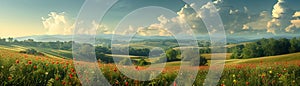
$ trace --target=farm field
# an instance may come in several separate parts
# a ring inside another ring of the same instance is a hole
[[[18,52],[5,49],[0,49],[0,86],[23,85],[38,85],[61,86],[65,85],[70,86],[80,86],[81,84],[78,76],[82,76],[77,74],[73,64],[72,60],[65,59],[61,59],[45,56],[38,56],[23,54],[18,53]],[[277,85],[282,86],[300,86],[300,64],[299,53],[293,53],[295,54],[290,54],[272,57],[265,57],[258,59],[235,60],[227,63],[224,70],[221,78],[218,85],[225,86],[263,86]],[[179,67],[178,62],[169,62],[160,75],[154,79],[150,81],[137,81],[129,78],[125,76],[117,70],[114,64],[105,64],[99,63],[99,67],[101,68],[103,74],[109,82],[111,84],[115,86],[133,86],[156,85],[164,86],[172,84],[176,84],[179,85],[184,83],[182,82],[172,82],[178,74]],[[198,67],[194,67],[199,69],[198,75],[196,76],[194,84],[197,85],[203,85],[209,66],[202,66]],[[139,71],[148,67],[138,66],[135,71]],[[90,64],[85,62],[84,62],[81,64]],[[271,60],[276,62],[267,62]],[[283,62],[283,58],[287,58]],[[88,78],[85,82],[89,82]],[[87,70],[87,75],[89,72]]]

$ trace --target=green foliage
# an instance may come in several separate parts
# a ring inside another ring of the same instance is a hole
[[[129,50],[129,55],[143,56],[148,56],[150,51],[150,49],[146,48],[134,48],[130,47]]]
[[[230,58],[233,59],[241,59],[242,57],[242,48],[244,48],[244,45],[241,45],[237,46],[232,49],[232,53],[233,53]]]
[[[206,53],[211,53],[211,49],[209,47],[205,47],[201,49],[199,49],[199,53],[203,53],[201,54]]]
[[[246,58],[259,57],[263,55],[263,51],[261,47],[255,43],[250,43],[246,45],[245,48],[242,49],[242,54],[240,54],[244,57],[242,58]]]
[[[178,59],[177,58],[176,55],[177,57],[177,51],[173,49],[168,49],[166,52],[167,61],[170,61]]]
[[[277,40],[273,38],[267,39],[263,38],[263,39],[256,41],[258,42],[249,43],[245,44],[245,47],[234,47],[232,50],[232,54],[231,58],[236,59],[248,58],[252,58],[266,56],[271,56],[285,54],[291,53],[300,52],[300,39],[293,38],[291,39],[281,38]]]
[[[34,49],[27,49],[24,51],[20,51],[20,53],[22,53],[34,55],[40,55],[44,56],[44,54],[39,52]]]
[[[290,40],[290,45],[291,45],[289,49],[289,52],[294,53],[298,51],[299,53],[300,49],[300,37],[297,41],[297,37],[296,39],[295,37]]]
[[[95,52],[106,54],[112,53],[111,52],[109,49],[109,48],[101,46],[96,46],[95,48]]]
[[[144,58],[142,58],[138,61],[138,65],[141,66],[149,65],[151,63],[147,62]]]
[[[113,63],[114,61],[112,57],[108,56],[107,57],[104,53],[100,52],[96,52],[96,56],[97,60],[99,60],[104,63]]]
[[[0,44],[3,45],[16,45],[30,47],[37,47],[46,48],[55,49],[66,50],[70,50],[72,49],[72,45],[73,41],[63,42],[58,41],[54,42],[36,42],[35,40],[31,39],[24,40],[22,41],[14,40],[14,38],[10,37],[6,39],[0,39]]]

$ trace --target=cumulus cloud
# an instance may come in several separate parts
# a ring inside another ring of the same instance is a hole
[[[48,15],[48,17],[42,17],[42,21],[44,28],[48,30],[47,33],[47,34],[52,35],[69,35],[73,34],[74,29],[75,27],[75,23],[74,25],[73,20],[71,20],[67,17],[65,12],[58,13],[56,12],[50,12]],[[82,28],[76,29],[75,33],[78,34],[94,35],[97,34],[112,34],[115,32],[110,31],[108,27],[107,26],[98,24],[94,21],[89,22],[81,21],[77,23],[80,24],[87,24],[92,27],[88,28]]]
[[[137,29],[130,25],[128,29],[123,34],[135,33],[135,30],[137,30],[137,34],[143,36],[171,36],[171,35],[166,29],[168,28],[166,24],[169,23],[170,20],[165,17],[162,15],[158,17],[157,20],[161,23],[156,23],[152,24],[147,27],[137,27]]]
[[[299,12],[294,12],[296,13],[292,16],[295,17],[300,17],[300,10]]]
[[[251,28],[247,25],[243,25],[243,29],[242,27],[243,30],[247,30]]]
[[[296,19],[294,19],[290,21],[291,25],[289,25],[289,26],[285,28],[286,32],[295,32],[295,30],[299,30],[300,26],[300,19],[297,17],[300,17],[300,12],[294,12],[296,13],[292,16]]]
[[[89,30],[88,31],[87,29],[88,33],[92,33],[96,32],[98,34],[113,34],[115,33],[112,31],[105,25],[98,24],[94,21],[92,21],[92,23],[93,29]],[[95,30],[95,28],[96,28],[96,29]]]
[[[186,27],[185,30],[177,29],[176,33],[184,32],[187,33],[212,33],[219,32],[215,29],[208,32],[206,28],[207,28],[201,18],[206,18],[210,17],[214,13],[218,12],[222,19],[226,32],[230,34],[235,34],[243,32],[254,32],[261,31],[273,33],[275,34],[277,30],[278,31],[286,32],[290,32],[294,30],[299,26],[298,19],[300,15],[300,12],[293,13],[293,10],[289,9],[289,3],[285,0],[279,0],[273,7],[272,12],[268,11],[263,11],[261,10],[257,12],[250,6],[249,7],[243,6],[233,6],[230,2],[221,0],[215,0],[211,3],[208,3],[200,7],[196,7],[197,5],[193,3],[190,5],[185,5],[177,12],[178,16],[170,19],[160,16],[157,18],[160,23],[151,24],[146,27],[132,27],[132,28],[138,29],[138,33],[145,36],[150,35],[158,35],[163,36],[172,35],[168,31],[172,30],[177,24],[182,25],[180,27]],[[200,11],[198,15],[192,8],[197,8],[196,10]],[[185,22],[189,25],[188,27],[184,26]],[[213,10],[214,6],[217,8]],[[186,28],[192,28],[191,29]]]
[[[288,22],[292,19],[293,13],[291,9],[289,9],[288,1],[287,3],[285,0],[278,0],[278,2],[273,6],[272,15],[273,19],[268,22],[267,27],[267,32],[269,32],[275,34],[277,30],[278,31],[282,31],[282,29],[283,29],[289,25],[290,25],[290,22]]]
[[[274,6],[272,12],[272,16],[275,18],[279,18],[283,16],[284,16],[285,11],[286,13],[287,8],[285,4],[285,0],[278,0],[278,1]]]
[[[130,32],[132,33],[136,31],[138,35],[147,36],[170,36],[173,34],[187,34],[185,33],[191,34],[199,32],[206,33],[207,33],[207,31],[201,19],[201,17],[204,17],[209,16],[209,15],[212,11],[205,9],[210,9],[210,6],[213,4],[211,3],[205,5],[198,9],[202,9],[200,15],[199,15],[190,7],[193,6],[194,6],[194,4],[188,5],[183,6],[180,11],[176,12],[178,16],[171,18],[167,18],[162,15],[156,18],[160,22],[158,23],[151,24],[145,27],[146,26],[141,27],[137,27],[129,26],[129,28],[124,32]]]
[[[256,18],[247,23],[243,25],[243,29],[245,30],[246,29],[250,29],[251,28],[253,30],[265,30],[267,27],[268,22],[271,20],[271,15],[269,15],[267,11],[263,11],[258,15],[260,16],[256,16],[253,18]]]
[[[54,12],[51,12],[50,15],[49,13],[47,18],[42,17],[42,20],[44,21],[42,21],[44,28],[48,30],[47,34],[52,35],[60,34],[64,35],[68,35],[72,33],[72,29],[75,27],[69,22],[70,21],[66,19],[65,12],[58,13]]]

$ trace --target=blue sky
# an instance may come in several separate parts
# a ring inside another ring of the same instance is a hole
[[[70,30],[73,28],[72,26],[76,19],[78,13],[84,2],[84,0],[1,0],[0,5],[0,37],[16,37],[34,35],[53,35],[55,34],[66,35],[70,34]],[[219,9],[219,13],[222,19],[225,26],[225,29],[228,34],[240,34],[244,33],[263,34],[258,32],[263,32],[275,34],[282,33],[292,34],[299,33],[298,20],[297,17],[292,17],[295,13],[300,12],[300,0],[230,0],[214,0],[214,5]],[[117,4],[112,7],[105,17],[103,21],[103,28],[105,28],[105,34],[112,34],[115,27],[122,18],[129,13],[139,8],[147,6],[158,6],[167,8],[173,11],[173,15],[171,12],[163,12],[167,10],[157,10],[153,9],[148,11],[139,11],[143,13],[137,13],[135,17],[131,22],[137,22],[133,20],[136,19],[142,21],[135,25],[133,23],[132,27],[137,29],[142,27],[142,31],[149,30],[150,26],[161,23],[158,19],[159,16],[162,15],[170,20],[175,17],[174,13],[182,11],[183,12],[194,12],[192,11],[187,11],[187,9],[183,9],[185,5],[185,3],[179,0],[120,0]],[[285,9],[277,14],[285,14],[280,16],[284,19],[274,19],[276,16],[276,11],[275,13],[271,12],[277,10],[273,7],[277,4],[280,4],[279,8]],[[130,25],[128,26],[123,26],[122,28],[126,29],[130,28]],[[282,26],[274,26],[274,24],[278,24],[279,22]],[[199,27],[196,25],[198,29],[203,29],[200,24]],[[193,23],[201,23],[200,19],[199,21]],[[56,20],[59,20],[59,23],[55,23]],[[255,22],[261,23],[257,25]],[[148,27],[144,25],[150,25]],[[159,28],[157,31],[161,31]],[[268,24],[270,23],[268,28]]]
[[[0,19],[0,31],[1,29],[0,37],[6,37],[11,36],[13,37],[18,36],[35,35],[39,35],[44,34],[48,30],[43,27],[41,16],[42,17],[47,17],[47,15],[51,12],[66,12],[68,17],[72,18],[76,18],[77,14],[79,11],[84,1],[84,0],[55,0],[1,0],[0,3],[0,12],[1,10]]]

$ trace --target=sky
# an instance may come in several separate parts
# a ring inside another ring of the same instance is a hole
[[[178,28],[178,25],[172,26],[169,25],[179,24],[184,20],[188,23],[193,30],[186,30],[187,34],[192,32],[202,34],[213,32],[207,32],[206,28],[202,20],[203,15],[199,17],[195,11],[191,9],[192,5],[189,5],[180,0],[119,0],[106,14],[101,24],[92,23],[91,25],[98,26],[97,34],[119,34],[136,33],[143,36],[170,36],[169,28]],[[215,6],[221,18],[225,28],[226,34],[242,35],[247,34],[253,34],[257,35],[262,34],[300,34],[300,19],[299,21],[300,13],[300,0],[213,0],[213,1],[205,4],[199,9],[206,10],[204,9],[213,10],[210,6]],[[0,37],[18,37],[36,35],[70,35],[75,27],[74,24],[82,6],[84,6],[85,0],[1,0],[0,5]]]

